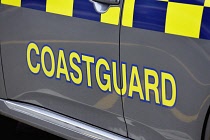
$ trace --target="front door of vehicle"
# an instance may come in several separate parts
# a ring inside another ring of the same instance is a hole
[[[210,96],[209,92],[210,86],[210,40],[210,29],[209,22],[210,6],[207,0],[190,0],[125,0],[122,21],[120,51],[120,55],[122,71],[122,81],[123,85],[122,90],[124,105],[125,116],[128,127],[128,134],[130,138],[141,140],[153,139],[160,140],[166,139],[175,140],[179,139],[192,140],[196,140],[201,138],[202,128],[207,110],[209,106]]]
[[[107,5],[87,0],[13,0],[1,0],[0,19],[0,28],[1,32],[0,36],[5,80],[8,98],[12,100],[24,102],[40,106],[94,125],[125,136],[126,132],[125,125],[123,117],[120,91],[118,83],[119,79],[118,73],[119,51],[119,22],[122,0],[119,5],[113,5],[106,11]],[[95,12],[97,10],[102,13]]]

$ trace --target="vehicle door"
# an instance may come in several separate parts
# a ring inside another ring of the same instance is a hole
[[[120,91],[118,70],[119,54],[119,40],[120,16],[122,1],[117,5],[109,5],[87,0],[1,0],[0,23],[0,29],[1,33],[0,37],[1,43],[2,57],[7,94],[9,99],[43,107],[85,122],[125,136],[127,134],[123,117]]]
[[[124,3],[122,18],[122,25],[120,39],[120,54],[122,77],[122,91],[125,117],[128,129],[128,137],[141,140],[152,139],[160,140],[165,139],[176,139],[196,140],[201,138],[202,130],[205,118],[210,102],[209,98],[210,80],[210,22],[209,18],[210,14],[210,5],[209,0],[159,0],[125,0]]]

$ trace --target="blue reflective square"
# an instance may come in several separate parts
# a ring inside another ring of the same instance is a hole
[[[22,0],[21,3],[21,7],[24,7],[38,10],[45,11],[46,11],[46,0]]]
[[[204,5],[205,0],[168,0],[171,2],[175,2],[189,4],[200,5]]]
[[[75,0],[74,3],[73,17],[76,17],[86,19],[97,21],[100,21],[100,14],[95,11],[93,3],[92,3],[88,0]]]
[[[210,8],[206,7],[205,6],[203,13],[202,21],[201,26],[200,34],[200,38],[207,39],[209,39],[210,41]]]
[[[157,31],[164,32],[165,28],[165,24],[167,8],[167,2],[158,1],[154,0],[137,0],[135,1],[134,14],[133,23],[133,27],[145,29]]]

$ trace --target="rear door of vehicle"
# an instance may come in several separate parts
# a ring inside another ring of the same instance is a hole
[[[97,2],[94,9],[93,1],[85,0],[1,0],[0,19],[0,35],[4,72],[7,94],[9,99],[37,105],[57,112],[114,132],[125,136],[127,134],[123,117],[120,90],[118,85],[118,93],[114,92],[113,82],[117,83],[119,80],[118,72],[113,78],[112,69],[113,65],[116,72],[118,70],[119,54],[119,23],[122,0],[119,5],[110,7],[105,13],[100,14],[94,10],[103,6]]]
[[[209,0],[125,0],[124,3],[120,43],[120,57],[122,70],[122,91],[126,121],[128,126],[128,133],[129,137],[140,140],[149,139],[164,140],[162,139],[178,140],[176,139],[197,140],[201,138],[202,128],[205,118],[206,113],[210,103],[210,96],[209,92],[210,86],[210,24],[210,5]]]

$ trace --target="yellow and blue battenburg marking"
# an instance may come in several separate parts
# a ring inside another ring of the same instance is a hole
[[[210,40],[210,4],[210,0],[124,0],[124,3],[122,25],[127,27],[131,27],[162,32],[177,35],[189,37],[206,39]],[[120,7],[110,7],[106,13],[102,14],[97,13],[94,8],[92,3],[88,0],[1,0],[2,5],[3,4],[34,9],[44,11],[51,13],[58,14],[66,16],[75,17],[101,22],[109,24],[118,25],[119,23],[120,11]]]
[[[166,33],[171,34],[179,35],[189,37],[206,39],[210,39],[210,25],[209,27],[210,21],[210,0],[125,0],[124,5],[123,18],[122,22],[123,26],[138,28],[149,30],[157,31]]]
[[[3,4],[20,7],[29,8],[44,11],[50,13],[52,13],[66,16],[75,17],[91,20],[97,21],[109,24],[118,25],[119,23],[120,11],[120,7],[110,7],[108,11],[106,13],[102,14],[97,13],[94,8],[93,3],[92,3],[88,0],[1,0],[2,5]]]

